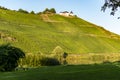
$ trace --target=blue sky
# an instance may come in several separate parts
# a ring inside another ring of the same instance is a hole
[[[106,10],[106,12],[105,13],[101,12],[101,6],[103,5],[104,1],[105,0],[0,0],[0,6],[3,6],[10,9],[17,10],[20,8],[30,11],[32,11],[32,10],[36,12],[38,12],[42,11],[46,8],[55,8],[57,12],[64,11],[72,11],[81,18],[88,21],[103,27],[108,30],[110,30],[110,31],[115,33],[120,34],[120,19],[117,19],[117,17],[119,17],[120,12],[116,13],[116,15],[114,16],[109,15],[110,11],[111,10]]]

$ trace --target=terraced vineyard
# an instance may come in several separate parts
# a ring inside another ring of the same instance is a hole
[[[67,17],[61,16],[57,14],[44,14],[38,15],[30,14],[26,14],[14,11],[0,9],[0,44],[6,43],[10,43],[15,46],[20,48],[26,52],[27,53],[51,53],[53,49],[57,46],[60,46],[65,52],[70,53],[76,54],[83,53],[119,53],[120,49],[120,36],[110,32],[101,27],[88,22],[80,18],[76,17]]]

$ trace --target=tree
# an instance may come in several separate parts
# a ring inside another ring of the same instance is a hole
[[[19,9],[18,12],[25,13],[27,13],[28,15],[29,12],[25,10],[21,9]]]
[[[37,12],[39,13],[35,13],[38,15],[42,14],[42,12]]]
[[[35,14],[35,12],[33,11],[31,11],[30,14]]]
[[[53,8],[49,9],[47,8],[42,12],[45,14],[56,13],[56,10]]]
[[[11,71],[15,69],[18,65],[18,60],[21,58],[25,57],[25,56],[24,52],[20,49],[12,46],[9,44],[5,44],[7,45],[1,45],[0,48],[0,71]]]
[[[49,9],[47,7],[43,12],[44,14],[49,13]]]
[[[6,10],[10,10],[4,7],[0,6],[0,9]]]
[[[120,6],[120,0],[105,0],[105,1],[104,5],[103,5],[101,10],[104,11],[107,9],[105,8],[111,8],[111,13],[109,14],[114,15],[116,11],[117,11]]]
[[[56,13],[56,10],[53,8],[52,7],[49,11],[52,13]]]

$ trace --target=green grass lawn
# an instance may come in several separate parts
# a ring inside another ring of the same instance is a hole
[[[61,66],[47,67],[43,67],[32,69],[27,70],[29,71],[24,71],[8,72],[1,72],[0,75],[0,80],[120,80],[120,68],[114,65],[110,64],[101,64],[99,65],[75,65]]]

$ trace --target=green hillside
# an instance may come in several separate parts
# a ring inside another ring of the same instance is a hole
[[[103,28],[88,22],[80,18],[74,17],[67,17],[61,16],[57,14],[40,14],[42,15],[27,14],[9,10],[6,10],[0,9],[0,44],[6,43],[10,43],[15,46],[20,48],[26,52],[29,53],[36,53],[40,52],[45,53],[51,53],[53,49],[57,46],[58,46],[62,47],[65,52],[72,53],[118,53],[120,50],[120,36],[115,34],[108,31]]]

